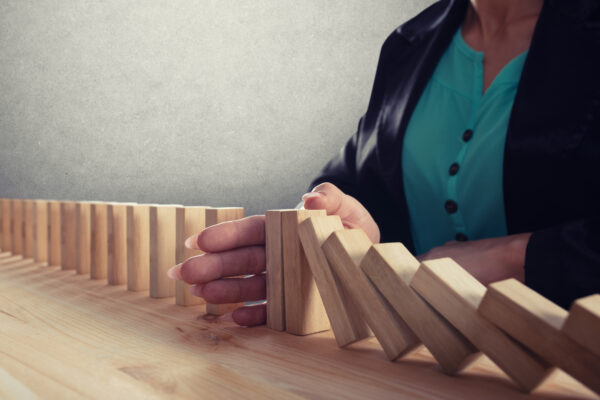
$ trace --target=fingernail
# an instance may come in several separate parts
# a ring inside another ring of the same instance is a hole
[[[167,276],[172,279],[177,280],[182,280],[181,271],[182,263],[180,263],[170,268],[167,272]]]
[[[185,247],[187,247],[189,249],[199,249],[197,244],[198,236],[197,234],[196,234],[189,237],[185,240]]]
[[[233,312],[229,312],[229,313],[224,314],[219,318],[223,321],[229,322],[233,322],[232,313]]]
[[[305,201],[308,199],[315,198],[320,198],[324,197],[324,194],[319,192],[309,192],[311,193],[307,193],[302,196],[302,200]]]
[[[196,284],[190,286],[190,293],[195,296],[202,297],[203,297],[202,293],[204,285],[202,284]]]

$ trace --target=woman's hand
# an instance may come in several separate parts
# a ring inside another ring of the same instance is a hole
[[[259,215],[223,223],[210,227],[186,240],[186,247],[203,251],[207,254],[193,257],[174,267],[168,273],[170,278],[182,280],[192,285],[191,290],[192,294],[202,297],[209,303],[215,304],[251,301],[265,299],[266,295],[265,264],[265,215]],[[379,229],[367,210],[354,198],[345,194],[332,184],[324,183],[314,188],[312,192],[303,196],[305,209],[325,209],[328,215],[339,215],[345,227],[363,229],[375,244],[379,241]],[[233,320],[240,325],[248,326],[264,324],[266,320],[266,306],[264,305],[241,307],[232,313]],[[240,275],[253,275],[247,278],[231,278]]]
[[[468,271],[484,285],[497,281],[514,277],[520,281],[524,281],[524,269],[526,249],[531,233],[524,233],[509,236],[462,242],[452,241],[432,249],[428,252],[417,257],[421,261],[432,259],[447,257],[451,258]]]

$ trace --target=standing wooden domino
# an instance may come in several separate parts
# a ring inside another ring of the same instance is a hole
[[[359,265],[372,244],[365,232],[359,229],[347,229],[332,233],[322,246],[324,252],[337,277],[358,306],[362,317],[373,331],[375,336],[381,345],[389,360],[393,360],[414,349],[420,342],[414,333],[398,314],[374,288],[360,269]]]
[[[12,252],[12,203],[11,199],[1,198],[2,214],[2,242],[1,246],[3,252]]]
[[[23,254],[25,258],[31,259],[35,259],[35,200],[24,200],[23,204],[24,210],[24,252]]]
[[[297,335],[306,335],[330,329],[329,321],[321,298],[300,241],[298,234],[298,225],[311,216],[326,216],[325,210],[286,210],[281,212],[281,223],[283,256],[286,332]]]
[[[48,262],[49,256],[48,240],[49,236],[49,203],[45,200],[35,200],[35,234],[36,252],[35,261],[44,263]]]
[[[175,282],[167,276],[167,271],[173,266],[179,263],[183,260],[184,239],[184,210],[182,206],[178,205],[160,205],[155,207],[156,211],[156,240],[151,242],[150,246],[156,248],[156,257],[151,256],[149,273],[150,283],[150,297],[155,298],[162,298],[173,297],[175,294]]]
[[[112,214],[112,205],[108,203],[94,202],[91,205],[93,231],[92,229],[91,248],[92,252],[90,268],[90,279],[106,279],[108,275],[109,266],[112,262],[112,225],[113,221]]]
[[[600,356],[600,294],[595,294],[576,300],[571,307],[569,313],[562,330],[571,338],[594,353],[595,355]]]
[[[268,328],[280,331],[285,331],[285,309],[284,286],[283,254],[281,228],[281,210],[268,210],[265,214],[265,242],[266,264],[266,289],[267,295],[266,314],[266,324]]]
[[[206,208],[206,227],[218,224],[224,222],[244,218],[244,208],[224,207],[222,208]],[[212,304],[206,303],[206,313],[212,315],[222,315],[235,309],[243,305],[243,303],[223,304]]]
[[[184,238],[187,238],[202,231],[206,226],[206,207],[199,206],[197,207],[188,207],[184,207]],[[176,283],[176,305],[187,306],[199,305],[205,303],[203,299],[190,293],[190,285],[183,281],[179,280]],[[191,257],[203,254],[203,251],[189,249],[185,246],[184,250],[183,259],[185,260]]]
[[[557,366],[596,392],[600,394],[600,357],[570,338],[562,330],[568,317],[568,312],[518,281],[514,279],[510,279],[491,284],[479,307],[479,314],[505,331],[514,338],[532,350],[545,360]],[[596,341],[600,340],[597,336]]]
[[[79,211],[78,213],[79,202],[61,202],[61,225],[63,234],[62,241],[62,248],[61,252],[62,256],[62,269],[69,270],[75,270],[78,262],[79,241],[80,237],[79,230]]]
[[[117,285],[126,284],[128,271],[133,262],[133,213],[134,205],[131,203],[112,203],[112,210],[113,231],[112,238],[113,258],[108,270],[107,275],[109,285]]]
[[[12,199],[12,230],[13,234],[12,243],[12,253],[15,255],[23,255],[24,246],[23,223],[24,215],[23,204],[23,200],[19,199]]]
[[[76,267],[76,272],[79,274],[90,274],[91,270],[93,249],[92,239],[94,236],[94,223],[92,202],[78,202],[78,219],[79,225],[78,229],[79,235],[78,246],[79,244],[78,257]]]
[[[410,286],[410,282],[417,271],[420,263],[401,243],[374,244],[366,254],[360,265],[361,269],[369,278],[376,288],[404,320],[437,360],[444,371],[450,374],[454,374],[469,365],[480,353],[464,336],[421,298]]]
[[[345,229],[339,216],[313,216],[301,223],[298,228],[298,232],[302,245],[324,305],[338,346],[342,347],[372,335],[371,331],[359,312],[359,308],[354,300],[335,276],[321,247],[328,237],[335,231]]]
[[[551,366],[514,341],[498,328],[480,315],[477,310],[486,291],[486,287],[450,258],[424,261],[418,269],[411,282],[411,286],[434,308],[459,330],[470,341],[493,361],[525,391],[531,391],[541,383],[552,370]]]
[[[49,213],[50,211],[49,220],[50,225],[49,238],[49,266],[61,266],[62,262],[62,235],[61,212],[61,202],[57,201],[49,201]]]
[[[127,274],[127,287],[129,291],[144,291],[149,289],[150,285],[150,264],[156,264],[156,240],[157,210],[156,205],[141,204],[133,205],[133,263],[128,265]]]

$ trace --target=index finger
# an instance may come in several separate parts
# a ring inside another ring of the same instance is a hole
[[[265,215],[256,215],[237,220],[224,222],[219,224],[208,227],[198,234],[189,237],[186,241],[186,247],[199,250],[209,253],[220,252],[242,247],[265,244]]]

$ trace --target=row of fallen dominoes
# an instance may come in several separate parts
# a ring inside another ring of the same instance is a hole
[[[486,287],[450,258],[420,262],[400,243],[373,244],[361,229],[345,229],[339,216],[326,216],[323,211],[307,210],[271,210],[266,212],[267,293],[267,325],[273,329],[301,335],[332,329],[338,346],[344,347],[374,334],[390,361],[406,354],[422,343],[427,347],[445,372],[456,375],[481,354],[485,354],[525,391],[529,392],[538,386],[557,366],[594,391],[600,394],[600,294],[578,299],[568,312],[514,279],[497,282]]]
[[[244,217],[244,208],[190,206],[100,202],[86,202],[15,199],[1,199],[0,216],[2,223],[0,246],[2,250],[67,270],[74,270],[79,274],[89,274],[91,279],[105,279],[111,285],[126,284],[129,291],[149,291],[150,297],[157,298],[175,297],[176,304],[185,306],[203,304],[203,300],[190,294],[188,285],[183,282],[175,282],[167,277],[166,272],[172,266],[202,252],[188,249],[184,245],[185,238],[200,232],[207,226]],[[207,313],[217,315],[225,313],[239,305],[220,305],[206,304]]]

